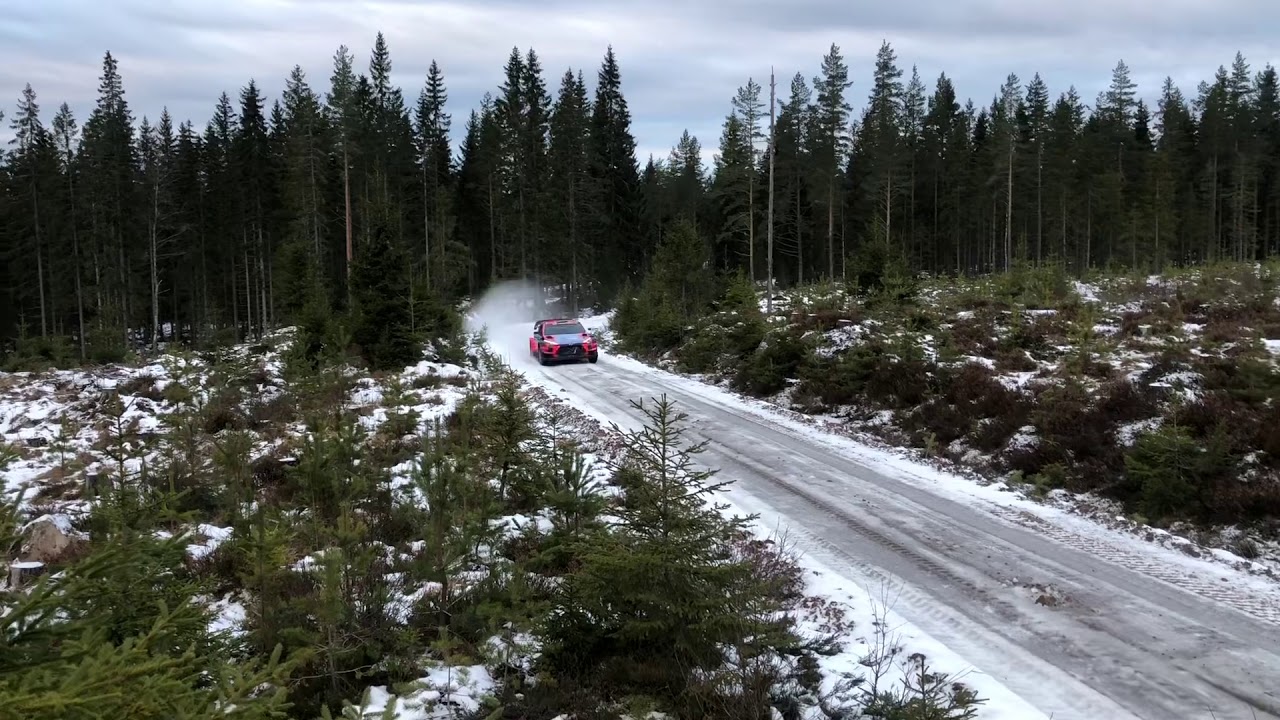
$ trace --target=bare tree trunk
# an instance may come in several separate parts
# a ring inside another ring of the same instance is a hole
[[[828,242],[828,279],[833,282],[835,277],[834,267],[834,189],[835,181],[834,172],[829,176],[827,206],[828,204],[828,234],[827,238]]]
[[[245,289],[246,299],[245,314],[246,324],[245,340],[249,339],[250,335],[254,333],[254,317],[252,304],[254,292],[251,280],[251,268],[250,259],[248,251],[248,242],[247,231],[242,231],[242,247]]]
[[[1086,192],[1087,197],[1086,226],[1086,234],[1084,248],[1084,260],[1082,270],[1082,274],[1091,268],[1092,232],[1092,192],[1089,188]]]
[[[343,171],[345,214],[346,269],[348,304],[350,304],[351,296],[350,282],[352,269],[353,253],[353,241],[352,234],[353,224],[352,219],[347,139],[343,139]]]
[[[431,214],[429,210],[431,199],[427,179],[427,169],[425,161],[423,165],[422,185],[424,195],[423,199],[424,219],[424,274],[425,289],[430,290],[431,286],[431,233],[430,229],[431,219]]]
[[[260,324],[260,332],[265,332],[270,326],[270,321],[268,303],[268,285],[265,259],[267,254],[266,241],[261,226],[258,226],[258,246],[259,250],[258,261],[259,286],[260,290],[259,308]]]
[[[751,125],[748,129],[749,142],[751,150],[749,154],[750,164],[748,175],[748,187],[747,191],[748,201],[748,259],[749,269],[748,276],[754,288],[755,274],[755,257],[754,253],[755,247],[754,182],[756,169],[755,162],[755,140],[754,136],[755,130],[755,121],[753,116]]]
[[[153,351],[158,350],[158,340],[160,331],[159,304],[160,282],[158,272],[158,251],[159,241],[158,236],[159,208],[158,204],[159,190],[159,182],[155,181],[153,185],[152,192],[152,216],[151,214],[149,244],[150,248],[149,259],[152,331],[151,347]]]
[[[205,214],[204,195],[201,191],[197,197],[199,222],[200,274],[200,299],[199,320],[200,330],[196,330],[197,323],[196,316],[196,304],[193,299],[192,325],[193,335],[198,338],[203,336],[204,328],[211,324],[211,308],[210,303],[208,261],[206,245]],[[193,296],[195,292],[195,284],[193,280]]]
[[[1067,263],[1068,243],[1067,216],[1067,198],[1065,188],[1061,193],[1060,197],[1061,211],[1061,257],[1063,263]]]
[[[572,312],[576,316],[579,312],[578,258],[577,224],[576,209],[576,195],[577,177],[575,173],[570,177],[569,192],[569,241],[571,261],[570,292],[570,300]]]
[[[890,171],[886,179],[885,186],[885,236],[884,240],[886,249],[892,246],[891,236],[892,216],[892,171]]]
[[[937,248],[939,241],[939,185],[938,170],[935,162],[933,177],[933,202],[932,233],[934,247]],[[931,252],[929,267],[933,270],[938,272],[941,268],[941,259]]]
[[[988,251],[988,270],[994,272],[997,266],[996,260],[997,246],[997,237],[996,233],[997,227],[996,213],[997,203],[997,198],[993,195],[991,204],[990,227],[990,241]]]
[[[769,153],[768,203],[767,218],[767,294],[766,307],[767,311],[771,316],[773,311],[774,277],[773,263],[774,217],[775,166],[776,144],[775,126],[776,86],[774,72],[771,67],[770,90],[770,130]]]
[[[803,225],[801,215],[801,198],[798,190],[795,195],[795,206],[796,214],[795,218],[796,236],[797,278],[797,285],[803,285],[804,281],[803,252]]]
[[[490,267],[491,282],[496,282],[498,274],[496,230],[494,212],[494,202],[493,175],[491,171],[488,175],[488,211],[490,242],[491,268]]]
[[[48,324],[45,292],[43,257],[43,250],[40,233],[40,224],[38,198],[38,194],[33,174],[31,187],[32,191],[33,225],[36,248],[39,302],[41,319],[41,336],[45,338],[48,334]]]
[[[1012,244],[1012,225],[1013,191],[1014,149],[1014,144],[1011,140],[1009,145],[1008,158],[1006,205],[1004,261],[1004,268],[1007,273],[1011,268]]]
[[[85,324],[84,297],[82,288],[80,247],[76,215],[76,207],[73,174],[68,172],[68,181],[71,231],[72,235],[74,271],[74,277],[76,297],[80,356],[81,362],[87,357],[87,345]]]
[[[121,284],[121,325],[125,328],[126,337],[131,330],[130,323],[133,317],[131,310],[131,286],[129,275],[126,270],[128,268],[123,239],[120,235],[120,230],[116,227],[117,248],[119,263],[119,273]]]
[[[1211,213],[1212,241],[1208,249],[1206,260],[1211,261],[1216,260],[1221,241],[1218,189],[1218,172],[1217,168],[1218,158],[1215,151],[1211,165]]]
[[[1155,188],[1155,206],[1154,229],[1155,255],[1154,259],[1156,264],[1156,272],[1163,271],[1163,263],[1161,247],[1161,229],[1160,225],[1161,209],[1161,183],[1157,178]]]
[[[275,327],[277,324],[277,317],[275,313],[273,273],[273,266],[274,262],[273,257],[274,253],[269,251],[266,255],[265,264],[265,285],[267,293],[267,298],[268,316],[270,327]]]
[[[1036,264],[1039,265],[1043,263],[1043,181],[1042,175],[1043,165],[1043,144],[1038,142],[1037,153],[1037,229]]]
[[[237,342],[239,341],[241,327],[239,319],[239,311],[235,259],[234,255],[230,254],[228,258],[231,267],[228,274],[231,284],[231,305],[233,313],[233,325]]]
[[[318,186],[314,147],[314,128],[308,128],[308,162],[310,175],[311,219],[313,242],[313,262],[318,264],[321,256],[321,243],[319,213]]]
[[[526,222],[523,180],[518,192],[518,203],[520,234],[520,275],[522,280],[528,280],[528,262],[527,258],[528,230]]]
[[[913,148],[909,178],[909,235],[908,240],[904,245],[904,250],[907,256],[907,264],[909,268],[912,264],[912,260],[917,242],[916,219],[916,169],[916,156]]]
[[[99,251],[98,243],[94,243],[93,258],[95,285],[95,296],[97,324],[100,329],[103,327],[104,317],[103,307],[104,303],[102,287],[101,254]]]

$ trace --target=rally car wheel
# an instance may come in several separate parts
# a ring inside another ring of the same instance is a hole
[[[540,350],[537,354],[537,357],[539,364],[544,366],[548,364],[548,359]]]

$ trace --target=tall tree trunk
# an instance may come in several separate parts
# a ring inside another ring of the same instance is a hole
[[[43,249],[40,231],[40,223],[38,193],[33,173],[31,188],[32,194],[33,224],[37,267],[39,302],[41,321],[41,337],[48,337],[48,315],[46,305],[46,294],[44,278]]]
[[[917,214],[916,209],[916,154],[913,146],[910,169],[909,180],[910,191],[909,196],[909,236],[907,241],[904,245],[904,249],[907,254],[909,264],[914,262],[915,250],[918,243],[916,229]]]
[[[1061,247],[1061,259],[1064,264],[1068,262],[1068,238],[1067,215],[1067,196],[1065,188],[1060,192],[1061,222],[1061,235],[1060,239]]]
[[[804,281],[804,271],[803,240],[802,236],[803,230],[803,224],[801,212],[801,194],[797,183],[795,194],[795,213],[797,268],[797,285],[803,285]]]
[[[767,291],[766,309],[768,314],[773,315],[774,277],[773,261],[775,170],[776,140],[775,128],[776,86],[774,72],[771,67],[770,90],[770,128],[768,180],[767,239],[767,266],[766,271]]]
[[[258,264],[260,335],[270,327],[270,322],[268,304],[268,290],[266,266],[266,257],[267,253],[266,242],[261,225],[257,227],[258,245]]]
[[[941,253],[938,252],[941,241],[939,235],[939,180],[937,167],[935,165],[932,180],[933,193],[932,206],[932,228],[931,235],[933,239],[934,251],[930,253],[930,258],[929,267],[931,271],[937,272],[941,270]]]
[[[209,276],[207,242],[204,220],[204,213],[203,194],[201,200],[199,209],[200,225],[199,245],[200,249],[201,300],[200,316],[199,323],[201,327],[194,334],[198,337],[203,337],[205,331],[212,323],[211,299],[209,289]]]
[[[153,351],[158,350],[158,341],[160,329],[159,306],[160,282],[158,270],[158,251],[159,241],[158,236],[159,208],[158,204],[159,192],[159,181],[153,183],[152,194],[152,202],[149,241],[149,265],[151,308],[151,346]]]
[[[834,268],[834,200],[835,173],[831,172],[828,179],[827,214],[828,266],[828,280],[834,282],[835,277]]]
[[[86,338],[84,298],[81,275],[81,266],[80,245],[78,233],[74,180],[72,171],[68,168],[69,213],[73,248],[74,279],[77,309],[78,333],[80,359],[83,363],[87,356],[87,342]]]
[[[255,323],[253,308],[253,302],[254,290],[251,281],[251,267],[248,244],[247,232],[241,232],[244,242],[242,247],[246,299],[245,311],[246,325],[245,341],[252,336],[256,336]]]
[[[891,232],[892,228],[892,214],[893,210],[892,203],[892,185],[893,181],[892,174],[891,169],[886,177],[885,188],[885,236],[884,241],[886,249],[892,248]]]
[[[423,183],[424,237],[424,281],[425,289],[429,291],[431,287],[431,263],[432,259],[431,250],[431,214],[429,208],[431,199],[427,178],[427,169],[425,161],[423,167]]]
[[[241,328],[239,312],[236,272],[234,251],[228,254],[228,260],[230,264],[230,271],[228,275],[231,283],[231,293],[230,304],[232,309],[234,333],[238,343],[241,337]]]
[[[528,263],[527,259],[528,229],[526,223],[525,203],[523,179],[518,190],[518,204],[520,235],[520,276],[522,280],[528,280]]]
[[[751,150],[750,155],[750,164],[748,175],[747,197],[748,201],[748,262],[749,268],[748,277],[754,287],[756,276],[755,256],[754,252],[755,248],[754,183],[756,171],[754,148],[755,150],[755,142],[754,135],[755,129],[754,125],[748,129],[749,141]]]
[[[494,205],[493,173],[489,172],[487,177],[488,201],[487,205],[489,225],[491,265],[490,266],[490,276],[491,283],[495,283],[498,277],[498,261]]]
[[[1155,205],[1154,228],[1154,241],[1155,245],[1154,258],[1156,264],[1155,271],[1160,273],[1163,269],[1164,265],[1162,257],[1161,238],[1161,228],[1160,221],[1162,213],[1161,196],[1161,184],[1158,178],[1155,185]]]
[[[1041,265],[1043,261],[1043,144],[1038,142],[1037,151],[1037,231],[1036,254],[1036,264]]]
[[[579,312],[578,250],[576,206],[576,192],[577,178],[571,174],[568,197],[569,203],[569,242],[571,266],[570,273],[570,299],[572,312],[576,316]]]
[[[313,254],[312,261],[318,265],[321,257],[321,240],[319,212],[318,185],[315,154],[314,128],[308,128],[308,161],[310,177],[311,220],[313,241]]]
[[[1011,139],[1009,146],[1008,159],[1006,203],[1004,257],[1004,269],[1007,273],[1011,269],[1012,247],[1012,221],[1013,199],[1014,143]]]
[[[346,268],[348,305],[350,305],[352,294],[350,284],[353,256],[353,224],[351,204],[348,149],[345,137],[343,143],[343,172],[344,194]]]
[[[1218,190],[1218,159],[1216,151],[1212,158],[1211,167],[1211,213],[1210,218],[1212,231],[1211,236],[1211,242],[1207,250],[1206,259],[1211,262],[1217,259],[1218,250],[1221,245],[1221,235]]]
[[[1092,190],[1091,188],[1086,191],[1087,200],[1086,217],[1086,228],[1085,241],[1083,250],[1084,254],[1083,260],[1082,273],[1087,273],[1091,268],[1092,236]]]

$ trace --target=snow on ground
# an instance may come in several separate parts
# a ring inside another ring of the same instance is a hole
[[[1269,566],[1220,550],[1206,550],[1173,533],[1137,525],[1114,510],[1112,516],[1100,523],[1098,517],[1107,513],[1108,503],[1092,497],[1073,497],[1055,490],[1045,503],[1026,497],[1004,482],[976,482],[974,477],[943,470],[908,451],[847,436],[837,419],[804,415],[765,401],[748,398],[694,378],[673,374],[608,351],[610,314],[585,319],[586,327],[603,339],[602,369],[615,369],[642,383],[651,376],[656,395],[662,386],[701,397],[777,424],[829,446],[885,475],[924,487],[941,496],[984,510],[1005,522],[1035,530],[1055,542],[1096,553],[1100,557],[1183,588],[1203,588],[1205,597],[1216,597],[1214,587],[1236,588],[1253,598],[1270,598],[1270,610],[1258,605],[1257,611],[1268,618],[1276,614],[1276,586]],[[837,573],[813,557],[801,557],[809,590],[848,604],[859,629],[876,628],[877,600],[895,634],[901,637],[906,652],[923,651],[937,670],[957,676],[991,701],[984,706],[979,717],[1020,718],[1044,717],[1002,684],[1002,678],[979,674],[959,655],[895,615],[892,610],[893,588],[877,587],[843,568]],[[593,409],[589,398],[578,397],[555,378],[556,374],[529,366],[527,376],[553,396],[563,399],[604,426],[616,423],[624,430],[637,428],[634,418],[612,417]],[[526,328],[507,324],[511,319],[490,315],[498,329],[490,328],[490,346],[520,370],[527,361],[519,351]],[[824,666],[830,674],[855,665],[868,646],[866,636]],[[731,499],[741,510],[760,513],[762,534],[779,518],[770,507],[752,506],[752,497],[731,491]],[[1026,603],[1054,603],[1052,587],[1039,590],[1024,589]],[[1099,295],[1091,288],[1080,289],[1087,300]],[[1126,429],[1133,434],[1143,428],[1131,427]]]
[[[845,612],[854,629],[853,638],[837,653],[820,661],[828,690],[839,677],[866,675],[866,658],[891,654],[896,658],[884,668],[889,672],[881,678],[879,686],[889,688],[901,683],[910,667],[910,656],[915,653],[924,654],[931,672],[940,672],[971,689],[985,701],[978,711],[981,720],[1050,720],[1046,716],[1005,687],[999,679],[978,672],[956,653],[901,618],[894,610],[894,588],[875,584],[867,577],[852,577],[848,570],[838,572],[809,554],[797,553],[793,556],[803,571],[807,593],[836,602]],[[730,487],[727,512],[743,516],[754,514],[759,516],[753,528],[758,538],[774,540],[787,548],[787,528],[780,515]],[[816,632],[818,620],[807,618],[800,623],[800,629]]]
[[[889,476],[928,487],[950,499],[982,507],[1018,524],[1039,526],[1047,523],[1073,535],[1114,545],[1131,554],[1153,554],[1169,565],[1205,577],[1229,577],[1238,582],[1269,591],[1275,589],[1275,571],[1269,565],[1246,559],[1224,550],[1200,551],[1189,540],[1156,528],[1142,528],[1140,532],[1129,532],[1136,524],[1122,517],[1115,517],[1113,526],[1109,527],[1081,514],[1061,491],[1058,503],[1041,503],[1014,492],[1008,484],[1001,482],[982,484],[969,477],[944,470],[917,459],[908,451],[883,445],[874,446],[840,433],[841,424],[838,420],[808,416],[686,377],[655,368],[625,356],[611,355],[601,360],[641,376],[656,376],[686,392],[707,397],[778,424],[814,440],[836,447],[843,453]],[[617,419],[599,418],[606,423]],[[1027,520],[1028,513],[1037,520]]]
[[[359,708],[360,717],[383,718],[390,708],[393,720],[444,720],[461,717],[470,717],[480,709],[486,697],[492,696],[496,687],[495,680],[483,665],[468,666],[442,666],[428,671],[425,676],[413,683],[410,691],[399,695],[391,693],[385,686],[371,686]]]
[[[1164,352],[1186,351],[1199,358],[1231,358],[1235,352],[1254,348],[1280,372],[1280,339],[1251,337],[1261,332],[1276,334],[1280,325],[1267,326],[1261,331],[1242,325],[1240,341],[1215,344],[1213,308],[1233,308],[1249,295],[1234,295],[1242,281],[1228,273],[1221,277],[1206,269],[1135,280],[1104,278],[1090,282],[1072,281],[1069,289],[1094,313],[1097,343],[1090,351],[1100,366],[1114,368],[1115,375],[1190,402],[1199,398],[1202,376],[1190,369],[1172,369],[1157,379],[1144,376],[1163,361]],[[1280,578],[1280,544],[1231,527],[1207,534],[1184,525],[1175,527],[1176,535],[1148,526],[1142,517],[1124,513],[1115,503],[1091,494],[1043,493],[1020,476],[1006,475],[994,483],[1003,492],[1027,495],[1036,504],[1048,504],[1177,551],[1216,559],[1246,572]],[[895,418],[850,407],[819,408],[795,406],[792,400],[793,385],[767,401],[785,415],[829,432],[845,435],[919,465],[945,465],[952,475],[967,476],[966,484],[991,484],[998,453],[1007,457],[1012,444],[1030,439],[1017,434],[995,453],[980,451],[958,441],[946,447],[943,458],[929,457],[921,450],[890,446],[910,433],[898,430]],[[996,382],[1025,396],[1058,381],[1080,350],[1067,343],[1035,352],[984,357],[966,352],[957,360],[986,366]],[[811,330],[810,335],[819,335],[818,356],[838,355],[875,330],[885,341],[913,341],[927,358],[938,357],[935,337],[901,328],[877,327],[878,321],[851,310],[837,315],[853,317],[828,331]],[[1006,341],[1020,313],[1024,323],[1050,322],[1049,338],[1070,326],[1071,320],[1054,321],[1060,309],[1030,307],[1022,311],[1000,311],[993,322],[988,309],[955,311],[954,317],[942,317],[942,328],[973,320],[971,327],[992,332],[991,343]],[[787,293],[786,302],[774,302],[780,308],[846,307],[850,301],[831,288],[807,288]],[[921,289],[922,303],[947,309],[965,301],[964,292],[990,291],[980,281],[974,286],[925,285]],[[1119,427],[1115,435],[1119,450],[1131,446],[1139,435],[1160,428],[1159,419],[1148,419]],[[1160,309],[1186,302],[1186,315],[1206,322],[1179,322],[1164,328]],[[728,389],[728,379],[719,376],[684,374],[684,379]],[[1103,388],[1104,382],[1092,377],[1076,377],[1091,393]],[[608,339],[608,315],[592,319],[595,331]],[[675,362],[668,357],[656,363],[662,370],[676,371]],[[1278,276],[1256,267],[1254,272],[1263,283]],[[1188,298],[1212,296],[1198,311]],[[618,356],[606,352],[606,362],[614,362]],[[1193,539],[1194,543],[1181,542],[1179,535]],[[794,414],[793,408],[807,411],[805,415]],[[1222,284],[1235,290],[1215,290]],[[785,311],[773,319],[787,319]],[[1013,361],[1027,365],[1009,367]]]

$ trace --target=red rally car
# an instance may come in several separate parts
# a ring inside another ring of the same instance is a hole
[[[553,362],[580,362],[584,360],[595,364],[598,359],[598,344],[594,337],[588,333],[579,321],[574,319],[545,319],[535,322],[533,333],[529,340],[529,352],[532,357],[536,357],[540,364],[546,365]]]

